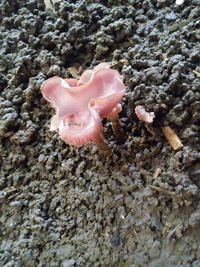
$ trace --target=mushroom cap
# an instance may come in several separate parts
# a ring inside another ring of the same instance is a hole
[[[52,119],[52,129],[58,128],[61,138],[67,143],[71,145],[79,145],[87,143],[101,133],[102,126],[101,122],[101,118],[109,114],[119,102],[124,94],[125,88],[120,78],[119,73],[115,70],[109,68],[109,63],[101,63],[92,70],[86,70],[82,75],[79,80],[75,79],[63,79],[59,77],[53,77],[44,82],[41,87],[41,91],[45,99],[50,102],[56,111],[56,115]]]

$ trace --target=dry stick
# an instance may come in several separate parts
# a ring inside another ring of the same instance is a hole
[[[168,126],[163,126],[162,129],[163,133],[167,140],[174,150],[177,150],[183,147],[183,145],[180,140],[179,138],[173,130]]]
[[[100,149],[106,152],[111,152],[111,149],[110,148],[101,134],[97,136],[93,139],[93,140]]]
[[[7,89],[12,83],[16,77],[21,67],[20,65],[16,70],[11,79],[9,80],[5,89]]]
[[[159,187],[151,185],[150,184],[150,188],[154,189],[154,190],[165,194],[172,198],[176,199],[177,200],[181,200],[181,195],[176,195],[176,193],[175,192],[171,192],[165,189],[163,189]]]

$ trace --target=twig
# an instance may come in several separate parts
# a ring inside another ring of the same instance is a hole
[[[179,138],[176,134],[171,128],[172,127],[167,126],[163,126],[165,127],[162,127],[162,130],[165,137],[174,150],[177,150],[182,148],[183,146],[183,145],[180,140]]]

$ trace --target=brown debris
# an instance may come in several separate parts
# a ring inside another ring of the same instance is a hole
[[[119,62],[125,65],[128,65],[129,63],[130,62],[126,59],[120,59]]]
[[[56,2],[60,2],[62,0],[44,0],[45,7],[46,11],[48,9],[50,9],[54,11],[54,5]]]
[[[176,192],[171,192],[165,189],[152,185],[150,185],[150,188],[156,191],[164,194],[169,197],[174,199],[179,200],[181,199],[181,195],[177,195]]]
[[[175,23],[171,26],[169,27],[169,31],[172,32],[173,32],[179,29],[184,27],[185,25],[189,24],[190,21],[188,20],[182,20],[181,22]]]
[[[182,148],[183,146],[183,145],[180,140],[178,136],[176,134],[171,128],[172,127],[167,126],[163,126],[162,129],[164,135],[167,140],[174,150],[177,150]]]
[[[156,168],[156,169],[153,175],[153,179],[157,179],[158,177],[161,173],[161,169],[160,168]]]
[[[155,55],[160,57],[160,59],[164,60],[164,61],[169,59],[168,56],[168,54],[167,53],[163,53],[162,50],[158,50],[155,54]]]
[[[200,72],[199,72],[195,70],[193,70],[193,72],[199,79],[200,77]]]
[[[5,89],[9,88],[9,87],[13,82],[16,78],[19,73],[19,72],[21,68],[21,66],[17,67],[17,69],[15,71],[15,72],[12,77],[8,82],[8,84]]]
[[[80,72],[82,71],[82,67],[80,66],[79,68],[73,67],[69,67],[67,70],[69,71],[73,78],[78,79],[80,78]]]
[[[147,131],[153,135],[153,136],[157,135],[156,131],[152,124],[153,123],[149,123],[145,122],[145,124]]]

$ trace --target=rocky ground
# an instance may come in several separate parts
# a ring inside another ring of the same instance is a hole
[[[94,266],[134,267],[141,266],[200,266],[200,163],[199,138],[200,106],[200,4],[198,0],[187,0],[176,6],[175,1],[157,0],[129,0],[125,1],[103,0],[63,0],[55,4],[53,9],[45,9],[44,1],[24,0],[0,0],[0,135],[1,139],[0,200],[0,266],[12,267],[31,266],[43,266],[47,267]],[[104,120],[105,135],[114,152],[106,156],[93,144],[77,147],[70,147],[61,140],[56,132],[49,132],[50,119],[54,111],[42,97],[40,87],[43,81],[52,76],[70,77],[69,67],[87,69],[105,61],[111,62],[123,77],[126,88],[126,93],[122,101],[123,109],[120,114],[122,129],[125,136],[125,142],[119,145],[113,136],[109,122]],[[157,134],[152,135],[143,122],[138,120],[134,112],[135,105],[143,105],[148,111],[155,112],[156,117],[153,126]],[[163,135],[161,129],[162,125],[169,125],[176,133],[184,146],[179,150],[173,150]]]

